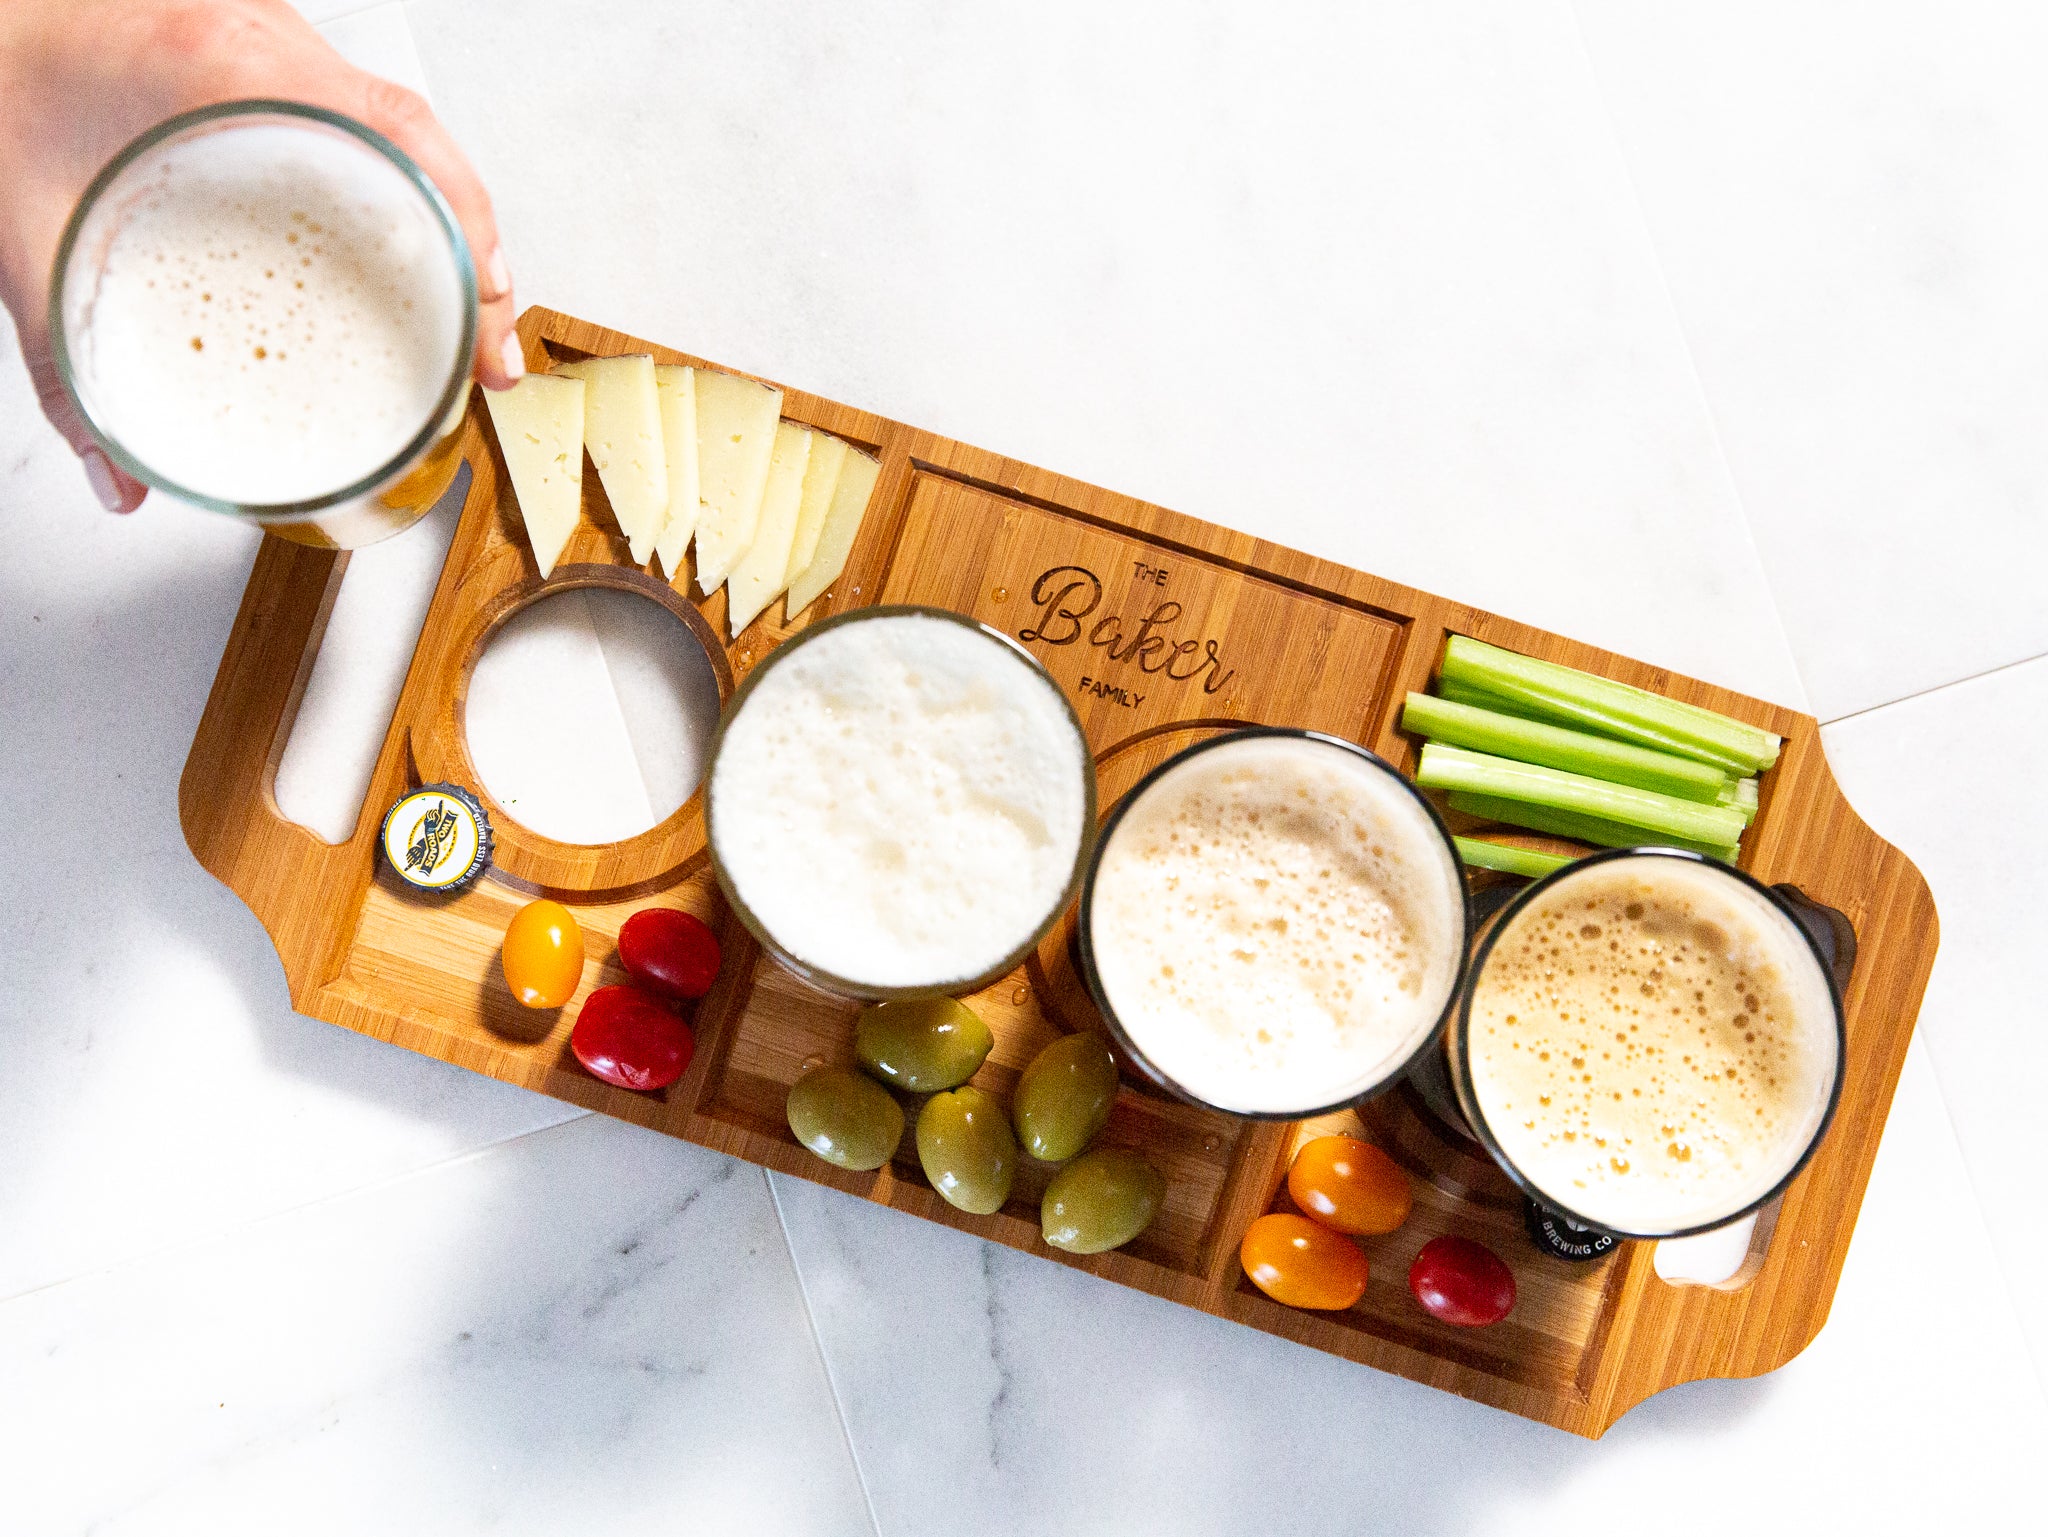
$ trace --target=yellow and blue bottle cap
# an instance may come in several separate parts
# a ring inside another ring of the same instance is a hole
[[[438,783],[421,787],[399,800],[385,816],[380,839],[384,856],[400,879],[423,891],[450,891],[466,885],[478,876],[489,862],[492,846],[491,824],[477,797],[455,785]]]

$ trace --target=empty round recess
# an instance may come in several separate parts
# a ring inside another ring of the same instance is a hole
[[[696,792],[721,705],[717,680],[700,640],[680,619],[652,599],[612,588],[586,588],[551,595],[516,613],[491,636],[476,662],[465,697],[464,726],[471,761],[490,796],[505,813],[533,832],[575,845],[606,844],[633,837],[658,825]]]

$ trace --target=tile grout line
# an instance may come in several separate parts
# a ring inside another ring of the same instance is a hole
[[[2048,659],[2048,652],[2042,652],[1991,667],[1940,683],[1931,685],[1888,700],[1866,706],[1820,721],[1822,726],[1834,726],[1883,710],[2023,667]]]
[[[1565,0],[1588,81],[1636,214],[1638,224],[1654,266],[1674,332],[1684,352],[1699,406],[1704,416],[1724,482],[1737,511],[1741,529],[1769,600],[1770,610],[1792,672],[1806,698],[1801,702],[1811,714],[1812,694],[1787,628],[1783,604],[1760,550],[1742,486],[1737,479],[1714,404],[1676,298],[1641,191],[1592,54],[1577,0]]]
[[[318,22],[308,22],[317,30],[335,22],[354,18],[369,11],[381,9],[388,5],[398,6],[403,16],[404,0],[361,0],[333,14],[322,16]]]
[[[287,1206],[102,1264],[85,1268],[0,1297],[0,1308],[57,1288],[101,1278],[146,1263],[153,1263],[242,1235],[269,1224],[330,1205],[379,1192],[493,1155],[518,1143],[579,1123],[596,1112],[581,1109],[567,1119],[518,1133],[362,1184],[331,1192],[308,1201]]]
[[[796,1279],[813,1346],[827,1382],[835,1413],[869,1518],[871,1531],[881,1537],[879,1518],[858,1451],[853,1440],[841,1390],[829,1356],[825,1350],[801,1261],[797,1253],[780,1197],[775,1172],[764,1167],[762,1171]]]

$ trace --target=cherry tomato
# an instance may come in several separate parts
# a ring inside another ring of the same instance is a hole
[[[1350,1239],[1299,1215],[1272,1212],[1255,1220],[1246,1231],[1240,1247],[1240,1259],[1246,1275],[1274,1300],[1293,1307],[1326,1310],[1348,1309],[1364,1292],[1368,1278],[1368,1260]]]
[[[687,1023],[660,999],[628,983],[597,989],[582,1005],[571,1034],[571,1047],[578,1059],[594,1075],[617,1086],[637,1090],[658,1090],[676,1081],[686,1068],[694,1051],[694,1037]]]
[[[1409,1271],[1409,1287],[1422,1307],[1433,1316],[1450,1324],[1475,1327],[1495,1324],[1507,1316],[1516,1302],[1516,1284],[1511,1270],[1493,1251],[1475,1241],[1445,1234],[1426,1243]]]
[[[651,991],[682,1000],[696,1000],[710,991],[718,973],[721,959],[719,944],[711,929],[696,916],[674,909],[653,906],[632,914],[620,931],[617,945],[621,964],[639,985]]]
[[[1413,1202],[1406,1175],[1382,1149],[1356,1138],[1334,1135],[1313,1139],[1302,1146],[1293,1160],[1287,1179],[1289,1194],[1301,1211],[1326,1226],[1350,1235],[1377,1235],[1392,1232],[1406,1220]]]
[[[568,908],[551,900],[536,900],[522,907],[508,926],[501,949],[501,964],[507,984],[517,1001],[530,1008],[547,1009],[560,1008],[572,996],[580,980],[585,960],[581,929]]]

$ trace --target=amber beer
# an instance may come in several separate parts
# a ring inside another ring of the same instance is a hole
[[[454,476],[476,326],[476,283],[466,243],[443,199],[414,164],[380,135],[340,115],[287,103],[234,103],[174,118],[130,145],[97,177],[74,214],[60,250],[52,301],[61,379],[108,457],[161,495],[250,519],[288,538],[323,546],[360,547],[406,527],[435,503]]]

